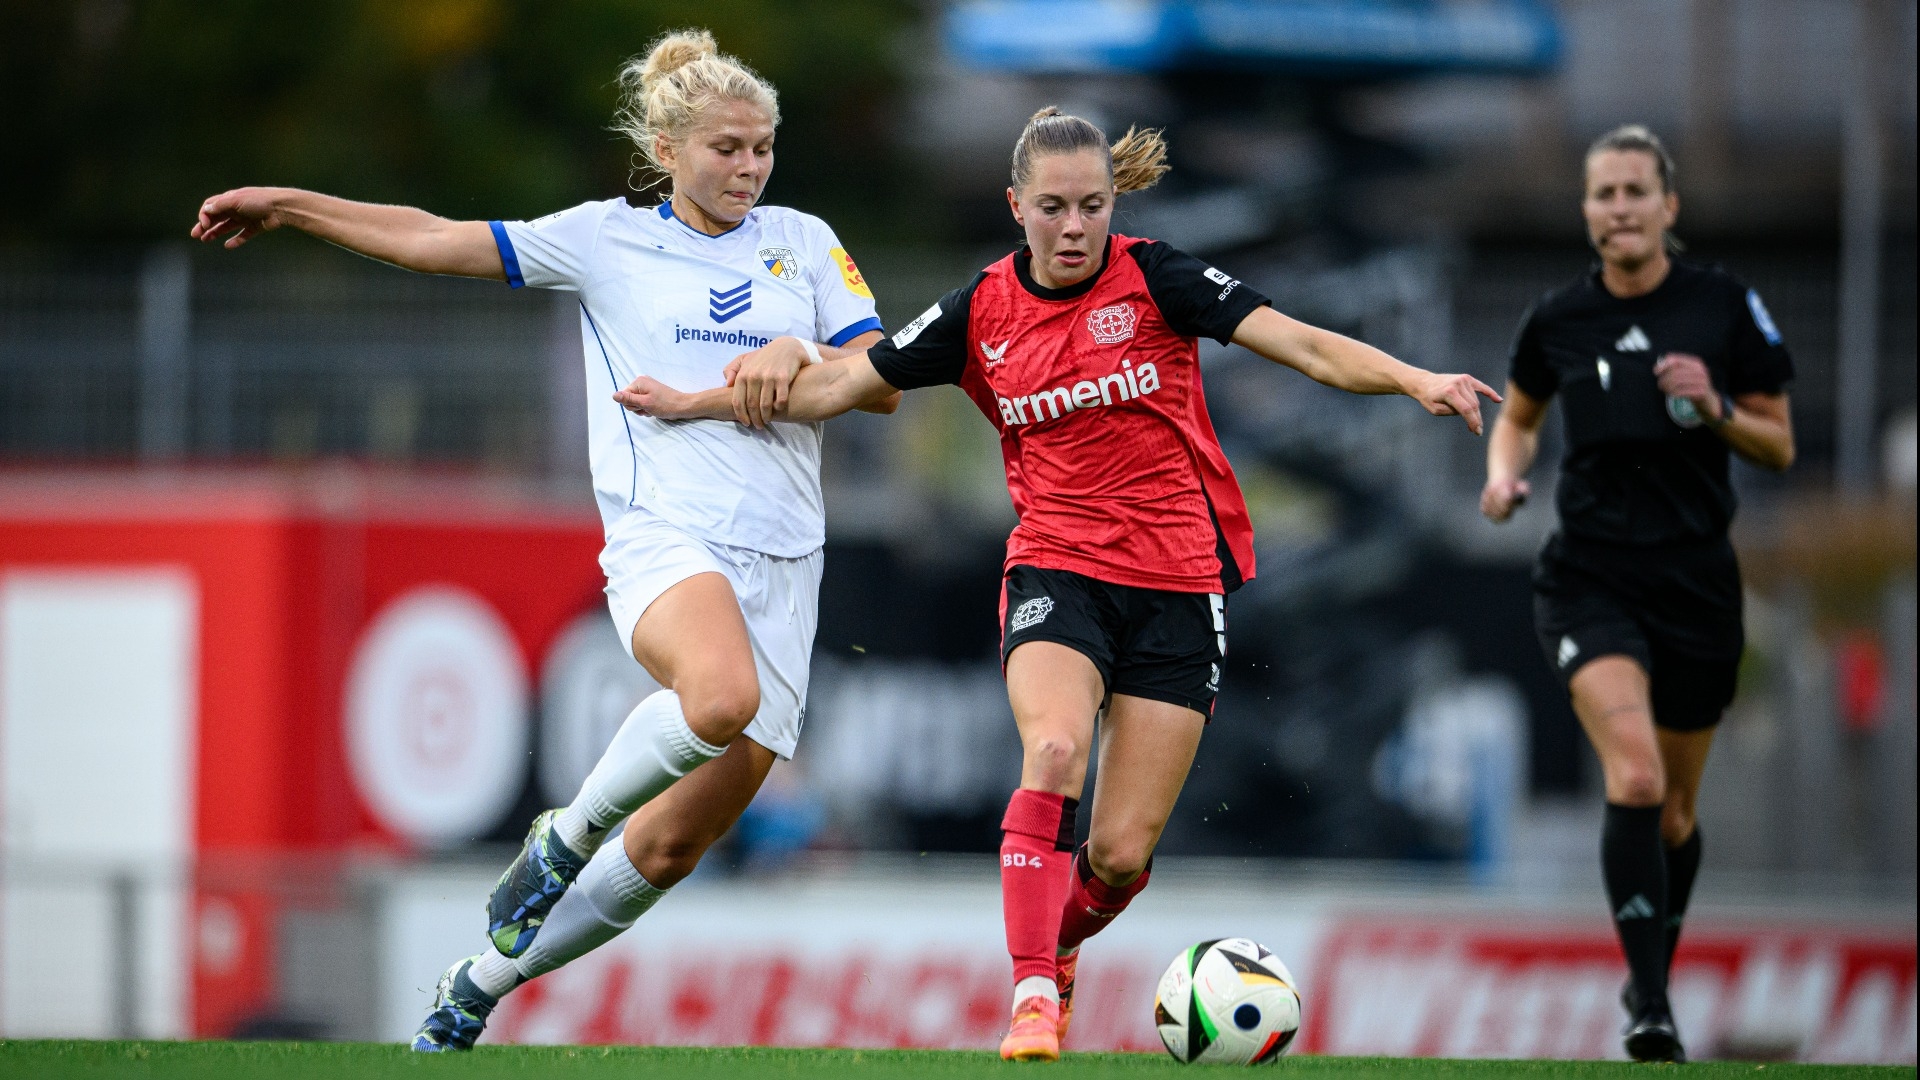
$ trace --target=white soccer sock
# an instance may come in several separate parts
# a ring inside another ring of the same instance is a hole
[[[521,980],[529,979],[557,968],[611,940],[649,910],[666,891],[648,884],[633,865],[621,844],[599,850],[579,876],[572,888],[557,902],[542,925],[534,942],[517,961],[512,961]]]
[[[497,1001],[524,981],[515,965],[515,961],[506,957],[490,945],[485,953],[476,959],[468,971],[468,976],[479,989]]]
[[[1014,989],[1013,1007],[1017,1009],[1021,1002],[1030,997],[1043,997],[1057,1004],[1059,1000],[1058,988],[1053,978],[1042,976],[1031,976],[1018,981]]]
[[[641,701],[628,716],[573,801],[555,820],[555,829],[569,848],[582,855],[594,854],[611,828],[694,768],[725,751],[704,741],[688,726],[676,692],[663,689]]]

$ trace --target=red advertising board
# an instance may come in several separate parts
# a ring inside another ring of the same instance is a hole
[[[190,852],[206,868],[253,856],[411,850],[483,832],[518,795],[526,777],[530,681],[557,635],[600,600],[600,524],[590,505],[462,476],[426,480],[354,470],[299,473],[49,471],[0,476],[0,575],[71,578],[150,569],[174,572],[195,590],[194,693],[185,725],[194,750],[180,785],[188,792]],[[276,903],[259,882],[221,884],[235,875],[213,874],[190,906],[191,1032],[221,1035],[262,1004],[273,982]]]

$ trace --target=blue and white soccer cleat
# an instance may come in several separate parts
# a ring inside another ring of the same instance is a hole
[[[518,856],[500,878],[487,904],[488,935],[495,948],[507,958],[518,958],[532,944],[545,917],[576,879],[589,860],[571,850],[553,828],[560,810],[549,810],[536,817]]]
[[[480,990],[469,977],[469,970],[479,955],[456,962],[443,974],[438,984],[434,1007],[415,1035],[410,1048],[417,1052],[469,1051],[484,1030],[487,1019],[499,1001]]]

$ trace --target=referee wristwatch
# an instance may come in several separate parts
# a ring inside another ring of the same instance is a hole
[[[1723,391],[1718,394],[1721,411],[1720,418],[1707,420],[1705,425],[1711,429],[1719,429],[1730,423],[1734,416],[1735,404],[1730,394]]]

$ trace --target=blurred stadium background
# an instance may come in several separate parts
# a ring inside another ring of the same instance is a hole
[[[461,217],[523,218],[626,190],[629,151],[608,131],[615,65],[667,27],[701,23],[780,86],[786,118],[769,198],[826,216],[858,258],[891,328],[1018,241],[1001,198],[1010,143],[1033,108],[1055,102],[1107,126],[1165,125],[1177,169],[1166,185],[1123,203],[1120,226],[1208,255],[1304,318],[1358,335],[1414,362],[1503,381],[1507,341],[1528,301],[1587,265],[1577,206],[1581,148],[1619,122],[1647,122],[1677,151],[1684,241],[1761,290],[1795,353],[1799,465],[1780,478],[1737,465],[1751,647],[1703,794],[1708,857],[1675,997],[1697,1055],[1915,1061],[1915,4],[1898,0],[1056,0],[769,2],[0,0],[0,403],[0,1035],[404,1038],[441,966],[479,945],[479,900],[534,810],[564,802],[644,685],[604,616],[584,452],[580,342],[571,300],[390,271],[288,233],[227,254],[184,240],[201,197],[246,182],[297,185]],[[1157,887],[1091,951],[1078,1046],[1150,1047],[1150,981],[1171,951],[1198,937],[1246,932],[1281,952],[1306,984],[1308,1050],[1501,1056],[1612,1055],[1619,968],[1597,886],[1598,770],[1531,639],[1528,562],[1551,525],[1552,423],[1533,505],[1502,530],[1476,514],[1483,444],[1397,400],[1351,398],[1208,342],[1208,401],[1255,510],[1262,576],[1234,598],[1234,652],[1218,716],[1163,847]],[[991,1046],[1005,1003],[991,852],[1019,753],[994,659],[996,579],[1010,513],[992,433],[954,389],[913,393],[897,415],[836,420],[827,439],[828,561],[807,738],[712,862],[621,943],[521,992],[490,1039]]]

